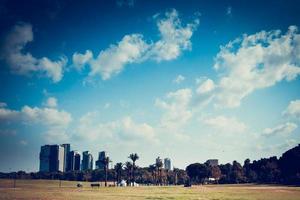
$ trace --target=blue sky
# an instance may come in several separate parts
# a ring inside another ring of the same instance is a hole
[[[243,162],[246,158],[255,159],[280,154],[299,143],[300,97],[300,45],[299,22],[300,4],[296,1],[187,1],[158,1],[119,0],[115,1],[90,1],[82,3],[75,1],[0,1],[0,62],[1,66],[0,75],[1,90],[0,95],[0,154],[1,162],[0,171],[22,170],[37,171],[40,146],[45,144],[70,143],[72,148],[80,151],[90,150],[96,158],[99,151],[107,150],[114,162],[125,161],[130,153],[136,152],[140,155],[139,166],[147,166],[152,164],[157,156],[171,158],[174,166],[182,168],[193,162],[203,162],[211,158],[218,158],[222,164],[236,160]]]

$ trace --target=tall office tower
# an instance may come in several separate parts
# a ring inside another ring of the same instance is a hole
[[[106,157],[108,157],[108,155],[106,151],[101,151],[100,153],[99,151],[98,160],[96,162],[96,168],[99,169],[104,169],[105,166],[103,162]]]
[[[41,146],[40,157],[40,171],[43,172],[55,172],[59,171],[63,172],[64,170],[64,148],[58,145],[43,145],[45,146]]]
[[[172,167],[170,158],[165,158],[164,161],[164,169],[168,170],[172,170]]]
[[[77,151],[71,151],[69,155],[70,155],[70,169],[71,171],[75,171],[80,170],[80,153]]]
[[[75,156],[74,170],[76,171],[80,170],[81,162],[81,158],[80,153],[76,153]]]
[[[58,170],[56,171],[64,172],[65,170],[64,166],[65,164],[65,148],[59,145],[58,148]]]
[[[64,172],[69,171],[70,171],[70,155],[69,157],[70,151],[70,144],[63,144],[60,146],[64,147],[65,152],[64,153]]]
[[[84,151],[82,155],[83,156],[82,159],[82,170],[92,170],[93,168],[93,157],[91,153],[88,152],[90,151]]]

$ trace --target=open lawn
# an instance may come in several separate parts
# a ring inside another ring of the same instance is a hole
[[[109,187],[91,188],[89,183],[83,183],[83,188],[77,188],[76,186],[77,182],[66,181],[62,181],[60,188],[59,185],[59,181],[53,180],[17,180],[16,184],[16,188],[13,188],[13,180],[0,180],[0,199],[71,199],[100,199],[104,200],[108,199],[117,200],[125,200],[130,199],[137,200],[141,199],[150,200],[154,199],[195,200],[275,200],[300,200],[300,187],[271,186],[263,185],[220,185],[198,186],[194,186],[190,188],[185,188],[182,186],[171,186],[161,187],[151,186],[129,187]]]

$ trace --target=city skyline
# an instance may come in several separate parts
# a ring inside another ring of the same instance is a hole
[[[114,163],[121,163],[118,161],[113,161],[109,155],[106,151],[99,151],[98,156],[98,160],[94,160],[92,155],[89,151],[85,151],[71,150],[71,144],[55,144],[51,145],[47,144],[40,147],[39,166],[39,172],[64,172],[77,171],[98,170],[96,169],[104,170],[105,166],[105,158],[109,160],[107,167],[109,169],[114,169]],[[159,155],[154,162],[146,166],[141,167],[148,167],[155,164],[160,161],[162,164],[162,168],[166,170],[173,170],[172,162],[170,158],[166,158],[162,161]],[[218,163],[218,160],[214,159],[217,163]],[[93,167],[95,162],[95,168]],[[123,165],[125,166],[125,162]]]
[[[113,159],[124,163],[130,153],[137,152],[140,157],[136,165],[148,166],[159,156],[163,158],[172,158],[172,166],[184,169],[188,164],[198,162],[203,163],[209,159],[218,159],[219,163],[226,163],[235,160],[241,163],[246,159],[254,160],[275,155],[279,156],[284,152],[300,142],[299,124],[300,120],[300,23],[299,19],[300,3],[296,1],[221,1],[157,1],[127,0],[75,2],[67,0],[63,1],[36,1],[32,0],[24,2],[4,0],[0,2],[0,146],[1,172],[24,170],[29,171],[39,171],[39,152],[42,145],[49,144],[72,144],[72,149],[90,150],[94,165],[100,150],[105,150]]]

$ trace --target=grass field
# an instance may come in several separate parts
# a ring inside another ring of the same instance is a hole
[[[56,199],[96,199],[129,200],[129,199],[138,200],[142,199],[149,200],[159,199],[188,200],[266,200],[300,200],[300,188],[296,187],[277,186],[257,185],[220,185],[198,186],[194,186],[190,188],[185,188],[181,186],[155,187],[157,186],[125,187],[109,187],[91,188],[89,183],[83,183],[83,188],[77,188],[76,186],[77,182],[65,181],[61,181],[61,187],[59,187],[59,181],[51,180],[17,180],[16,184],[16,188],[13,188],[13,180],[0,180],[0,199],[45,199],[49,200]]]

